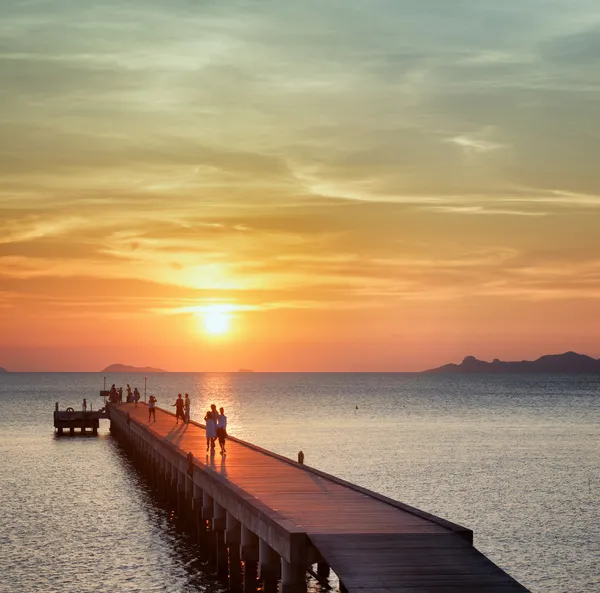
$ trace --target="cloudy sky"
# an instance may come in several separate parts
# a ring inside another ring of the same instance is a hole
[[[96,370],[114,362],[161,366],[173,370],[418,370],[471,355],[517,359],[572,349],[600,357],[600,4],[595,0],[302,0],[223,1],[179,0],[80,1],[2,0],[0,34],[0,365],[13,370]],[[205,313],[216,309],[229,315],[229,331],[217,337],[204,330]]]

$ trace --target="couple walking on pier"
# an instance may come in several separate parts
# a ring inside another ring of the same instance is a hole
[[[176,409],[176,424],[178,424],[180,418],[184,424],[189,423],[190,417],[190,401],[189,394],[185,392],[185,398],[181,399],[183,398],[180,392],[177,399],[173,405]]]
[[[211,454],[214,454],[215,448],[215,442],[218,438],[220,446],[220,454],[226,454],[225,444],[225,440],[227,436],[226,427],[227,429],[227,417],[222,406],[217,413],[216,404],[212,404],[210,409],[206,414],[204,418],[206,429],[207,453],[210,449]]]

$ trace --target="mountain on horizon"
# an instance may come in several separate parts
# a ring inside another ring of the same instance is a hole
[[[168,371],[161,369],[147,366],[145,367],[138,367],[129,365],[117,364],[113,364],[101,370],[100,372],[105,373],[163,373]]]
[[[10,372],[6,369],[2,367],[0,367],[0,373],[8,373]]]
[[[556,373],[575,374],[585,374],[600,373],[600,359],[595,359],[589,356],[570,351],[562,354],[545,355],[533,361],[502,361],[496,358],[491,362],[483,361],[471,356],[466,356],[460,364],[451,363],[443,366],[423,371],[423,373],[437,374],[449,373],[462,374],[495,373],[505,374],[514,373],[537,373],[552,374]]]

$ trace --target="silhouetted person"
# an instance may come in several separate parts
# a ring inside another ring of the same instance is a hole
[[[177,408],[176,409],[176,424],[178,424],[180,418],[182,419],[182,423],[185,423],[184,406],[184,402],[180,393],[179,392],[176,402],[172,405]]]
[[[215,445],[215,441],[217,436],[216,429],[216,422],[211,409],[206,414],[204,418],[206,427],[206,431],[207,451],[211,450],[211,453],[214,453]]]
[[[130,384],[127,384],[127,402],[129,403],[133,401],[132,396],[132,390]]]
[[[118,390],[118,399],[119,403],[122,403],[123,399],[123,389],[121,386]]]
[[[190,401],[189,394],[185,393],[184,403],[185,413],[185,417],[184,421],[189,424],[190,418],[190,407],[191,403]]]
[[[84,412],[87,410],[87,401],[85,397],[83,400],[82,408]]]
[[[154,422],[156,422],[156,418],[155,411],[157,399],[152,395],[150,395],[149,400],[148,407],[149,405],[149,417],[148,422],[150,422],[152,417],[154,420]]]
[[[220,453],[223,454],[226,452],[225,445],[225,440],[227,436],[226,430],[227,426],[227,417],[224,413],[224,409],[222,406],[219,410],[219,414],[217,418],[217,427],[216,431],[220,446],[221,450]]]
[[[140,398],[140,393],[137,387],[135,387],[134,390],[133,395],[133,399],[135,403],[136,408],[137,406],[137,404]]]

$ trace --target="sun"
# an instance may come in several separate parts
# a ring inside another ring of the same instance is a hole
[[[214,336],[225,335],[229,330],[231,317],[229,313],[218,306],[212,306],[205,309],[202,313],[202,318],[204,330],[206,333]]]

